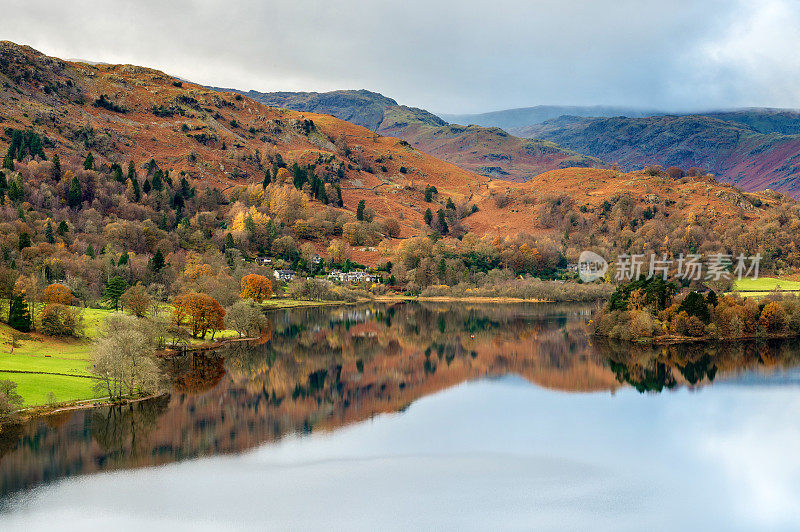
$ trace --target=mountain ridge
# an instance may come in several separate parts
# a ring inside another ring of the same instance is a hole
[[[470,171],[489,177],[522,182],[549,170],[571,167],[603,167],[604,163],[597,158],[586,156],[544,140],[519,138],[499,128],[450,124],[438,116],[423,109],[400,105],[393,99],[365,89],[323,92],[284,92],[266,93],[235,90],[268,105],[302,111],[323,112],[363,126],[380,134],[402,138],[418,149]]]

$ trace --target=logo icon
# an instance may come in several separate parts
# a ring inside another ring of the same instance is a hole
[[[580,279],[584,282],[592,282],[604,276],[608,269],[608,262],[598,254],[591,251],[585,250],[580,254],[578,264],[578,272]]]

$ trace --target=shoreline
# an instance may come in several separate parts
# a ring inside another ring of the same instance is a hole
[[[507,303],[555,303],[560,301],[544,299],[531,299],[510,297],[498,296],[470,296],[466,297],[448,296],[398,296],[376,296],[372,299],[366,301],[383,302],[405,302],[403,301],[418,302],[467,303],[504,304]],[[578,302],[576,301],[562,301],[565,302]]]
[[[644,338],[628,340],[592,333],[592,336],[606,340],[625,342],[638,345],[663,346],[673,345],[727,343],[744,341],[763,340],[774,340],[800,338],[800,334],[788,333],[777,333],[762,335],[750,335],[738,337],[730,337],[722,338],[709,336],[693,337],[688,336],[666,335],[649,338]]]
[[[124,398],[120,401],[112,402],[105,398],[84,399],[52,405],[37,405],[15,411],[19,418],[7,423],[0,423],[0,433],[5,425],[6,426],[25,423],[37,418],[40,418],[64,412],[71,412],[105,407],[126,406],[166,396],[171,392],[162,392],[162,393],[133,397]]]

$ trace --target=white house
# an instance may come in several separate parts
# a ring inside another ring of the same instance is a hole
[[[296,277],[296,273],[291,270],[274,270],[274,277],[278,280],[287,282],[292,280]]]

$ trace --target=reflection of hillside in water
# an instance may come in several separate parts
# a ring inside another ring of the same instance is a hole
[[[772,340],[707,344],[699,343],[652,347],[605,339],[596,339],[595,347],[620,382],[629,384],[641,392],[659,392],[679,386],[697,387],[707,385],[717,380],[733,381],[743,374],[763,374],[768,375],[800,366],[800,340]]]
[[[401,411],[418,398],[476,378],[516,374],[539,386],[573,392],[614,390],[628,382],[642,391],[705,383],[721,374],[762,365],[793,364],[795,350],[790,347],[723,349],[719,350],[672,348],[657,351],[604,342],[593,347],[586,325],[592,310],[586,306],[534,305],[405,304],[337,308],[297,309],[272,313],[273,334],[259,342],[233,345],[219,352],[172,360],[164,364],[174,379],[171,396],[130,406],[60,414],[0,432],[0,483],[3,493],[70,475],[115,469],[168,463],[188,458],[246,450],[289,434],[335,428],[385,412]]]
[[[166,362],[174,384],[170,397],[129,406],[50,416],[0,433],[0,479],[4,492],[73,474],[164,463],[187,458],[245,450],[288,434],[334,428],[382,413],[402,410],[416,399],[475,378],[515,373],[543,386],[577,391],[614,388],[618,383],[590,347],[585,324],[591,314],[587,307],[546,305],[489,306],[484,305],[406,304],[288,310],[270,314],[274,331],[267,341],[234,345],[219,352]]]

